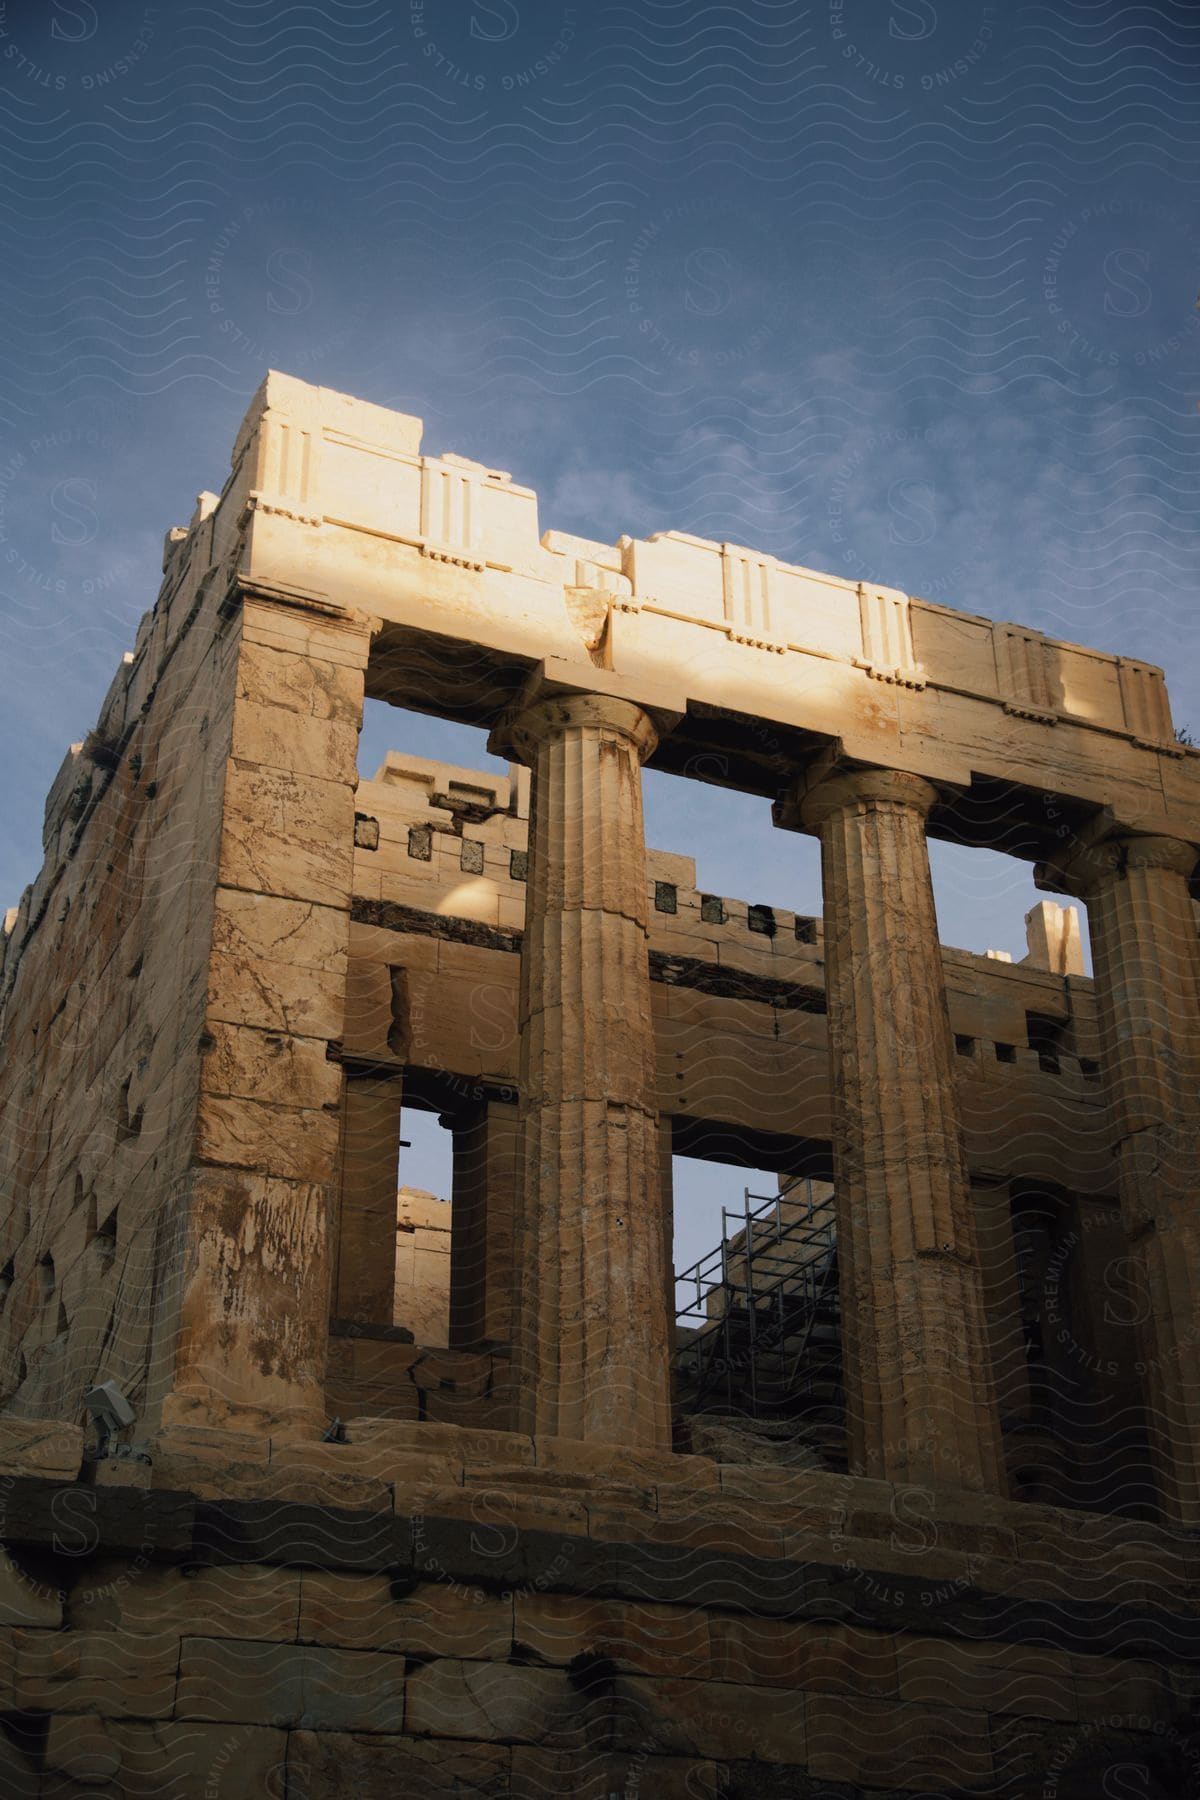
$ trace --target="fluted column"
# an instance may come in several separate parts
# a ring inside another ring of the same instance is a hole
[[[647,1447],[670,1448],[669,1335],[647,942],[647,903],[640,764],[658,741],[649,716],[628,701],[578,694],[531,705],[509,728],[506,741],[532,771],[529,860],[520,1016],[520,1142],[515,1210],[513,1339],[517,1429]]]
[[[879,770],[834,774],[804,794],[799,819],[821,837],[838,1245],[851,1468],[872,1477],[1001,1493],[1004,1489],[1000,1439],[981,1273],[957,1097],[954,1059],[924,824],[937,792],[919,777]]]
[[[1036,872],[1039,885],[1081,896],[1088,906],[1103,1073],[1130,1265],[1126,1273],[1141,1337],[1148,1424],[1164,1509],[1174,1521],[1200,1526],[1200,952],[1188,881],[1197,861],[1197,847],[1170,837],[1112,837]]]

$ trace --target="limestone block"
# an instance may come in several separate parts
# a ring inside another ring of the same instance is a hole
[[[32,1567],[28,1568],[8,1551],[0,1548],[0,1628],[27,1626],[57,1629],[63,1621],[63,1593],[58,1587],[38,1574]]]
[[[1025,915],[1025,921],[1028,952],[1026,960],[1031,966],[1065,976],[1084,976],[1085,970],[1079,915],[1075,907],[1062,907],[1044,900]]]
[[[984,1785],[993,1773],[987,1714],[982,1712],[938,1710],[869,1699],[814,1694],[805,1702],[808,1725],[808,1764],[813,1775],[821,1780],[858,1782],[868,1787],[916,1788],[923,1792],[956,1794],[976,1784]]]
[[[714,1613],[710,1621],[713,1678],[719,1681],[752,1683],[759,1686],[804,1689],[819,1692],[884,1697],[897,1693],[895,1641],[881,1634],[826,1622],[802,1623]]]
[[[519,1743],[538,1743],[570,1722],[580,1703],[563,1672],[506,1663],[485,1663],[444,1659],[416,1668],[409,1674],[406,1692],[405,1726],[409,1732],[449,1738],[510,1740]]]
[[[792,1693],[738,1683],[630,1676],[619,1676],[613,1683],[615,1724],[614,1739],[619,1746],[666,1754],[776,1763],[805,1763],[805,1714],[810,1701]]]
[[[150,1635],[126,1637],[105,1631],[47,1632],[20,1629],[14,1632],[14,1697],[18,1709],[99,1713],[106,1717],[168,1717],[174,1704],[179,1651],[178,1635],[169,1630]]]
[[[999,1592],[1024,1591],[1010,1565],[959,1552],[928,1548],[914,1555],[916,1544],[897,1547],[896,1540],[847,1539],[834,1535],[835,1560],[856,1581],[861,1583],[868,1598],[887,1586],[880,1578],[891,1574],[914,1582],[914,1604],[924,1608],[939,1606],[963,1594],[974,1585],[983,1582]],[[791,1561],[828,1560],[832,1541],[829,1532],[785,1532],[785,1553]]]
[[[491,1461],[533,1465],[534,1457],[533,1439],[522,1434],[461,1427],[424,1421],[415,1423],[360,1417],[349,1424],[348,1435],[353,1443],[376,1446],[400,1453],[419,1453],[450,1456],[456,1460],[483,1463]]]
[[[334,908],[221,888],[216,895],[208,1010],[211,1019],[311,1037],[334,1039],[342,1033],[342,995],[346,971],[346,914]]]
[[[231,764],[227,772],[221,848],[221,883],[264,894],[336,906],[344,903],[350,891],[353,860],[353,796],[350,787],[329,781],[297,780],[283,773]]]
[[[350,1332],[331,1337],[329,1344],[329,1374],[373,1385],[403,1387],[415,1392],[410,1377],[412,1368],[422,1355],[420,1346],[408,1342],[362,1336]],[[363,1429],[395,1423],[391,1416],[375,1418],[365,1406],[350,1424],[351,1441],[358,1441]]]
[[[327,1059],[323,1040],[258,1030],[213,1019],[209,1024],[211,1047],[204,1052],[201,1079],[205,1093],[214,1096],[245,1096],[282,1108],[332,1109],[341,1102],[341,1071]]]
[[[1001,1644],[984,1644],[904,1637],[897,1641],[896,1650],[900,1699],[925,1706],[969,1709],[987,1713],[1013,1713],[1049,1719],[1076,1719],[1079,1715],[1071,1657],[1065,1653]]]
[[[501,930],[516,931],[523,931],[526,923],[526,905],[523,893],[517,897],[511,897],[501,892],[498,897],[497,924]]]
[[[585,1474],[594,1478],[613,1479],[653,1486],[680,1486],[691,1490],[699,1488],[717,1489],[720,1479],[719,1466],[708,1457],[625,1449],[618,1446],[598,1444],[583,1440],[540,1435],[535,1440],[535,1455],[538,1468]]]
[[[509,1746],[495,1743],[452,1743],[437,1739],[395,1735],[367,1736],[341,1732],[295,1730],[288,1741],[287,1788],[309,1800],[342,1800],[349,1794],[364,1800],[396,1800],[409,1795],[425,1800],[509,1800]]]
[[[723,1503],[705,1496],[696,1496],[670,1488],[658,1489],[658,1515],[653,1525],[655,1542],[728,1554],[736,1551],[769,1557],[782,1557],[785,1553],[785,1515],[782,1511],[772,1518],[760,1507],[732,1500]]]
[[[651,882],[660,881],[670,883],[681,890],[696,890],[696,860],[688,856],[648,848],[646,855],[647,872]]]
[[[327,1298],[309,1271],[324,1264],[328,1203],[325,1188],[241,1171],[196,1170],[189,1183],[191,1245],[182,1311],[182,1328],[175,1352],[178,1385],[185,1391],[215,1393],[222,1404],[284,1409],[311,1405],[311,1391],[320,1378],[328,1323]],[[241,1345],[241,1355],[230,1356],[233,1344]]]
[[[287,649],[262,641],[252,620],[246,618],[237,666],[237,701],[285,711],[304,719],[338,722],[358,731],[362,706],[362,679],[360,669],[322,657],[319,633],[310,625],[303,635],[289,640]],[[268,623],[259,615],[262,625],[278,634],[277,614]]]
[[[233,716],[231,753],[241,767],[271,769],[309,779],[352,786],[356,783],[357,726],[353,722],[304,716],[278,705],[262,704],[239,697]]]
[[[300,1458],[286,1462],[228,1464],[218,1468],[211,1460],[174,1452],[155,1458],[151,1486],[161,1489],[175,1489],[209,1499],[262,1499],[317,1504],[364,1512],[391,1513],[392,1491],[386,1480],[357,1471],[317,1466]]]
[[[116,1719],[106,1725],[107,1735],[120,1757],[119,1785],[114,1789],[125,1800],[164,1800],[168,1794],[181,1800],[245,1800],[245,1796],[273,1796],[284,1793],[288,1740],[286,1732],[248,1725],[208,1724],[188,1719],[149,1724]],[[63,1735],[67,1742],[77,1721],[67,1719]]]
[[[58,1715],[49,1719],[43,1760],[46,1770],[72,1778],[84,1788],[105,1787],[119,1774],[122,1759],[121,1752],[108,1724],[100,1720]]]
[[[645,1603],[631,1605],[566,1594],[516,1594],[513,1639],[548,1663],[567,1665],[579,1656],[598,1657],[625,1673],[703,1678],[710,1674],[709,1621],[704,1611]]]
[[[404,1658],[368,1651],[186,1637],[179,1655],[178,1718],[300,1727],[329,1731],[386,1731],[401,1726],[404,1712]]]
[[[692,927],[690,919],[651,911],[649,926],[649,944],[652,951],[675,957],[685,958],[716,966],[719,956],[718,945],[709,935],[702,935]]]
[[[1172,1800],[1180,1788],[1166,1772],[1144,1731],[1149,1722],[1120,1710],[1101,1727],[1076,1728],[1035,1718],[993,1716],[990,1722],[996,1785],[1003,1791],[1039,1793],[1052,1786],[1066,1800],[1090,1800],[1124,1784],[1136,1783],[1146,1793]],[[1157,1767],[1165,1782],[1162,1786],[1151,1772]]]
[[[354,899],[372,902],[381,902],[391,897],[384,892],[384,878],[374,863],[360,863],[356,854],[355,865],[352,876],[352,892]]]
[[[959,1518],[929,1490],[900,1486],[886,1511],[854,1505],[851,1495],[846,1528],[849,1535],[881,1541],[912,1557],[935,1548],[1015,1561],[1017,1556],[1016,1535],[1012,1527],[981,1516],[971,1519],[967,1508],[959,1508]]]
[[[524,1531],[552,1531],[583,1536],[587,1534],[589,1515],[582,1501],[553,1495],[519,1492],[511,1488],[494,1487],[488,1482],[446,1488],[422,1481],[416,1496],[422,1514],[468,1520],[487,1530],[483,1540],[494,1549],[495,1558],[504,1555],[503,1543],[514,1544]],[[404,1510],[404,1496],[397,1490],[396,1510]],[[418,1561],[418,1569],[426,1567]]]
[[[71,1481],[79,1472],[83,1454],[83,1432],[80,1426],[50,1419],[29,1419],[6,1417],[0,1419],[0,1474],[39,1477]]]
[[[649,1755],[643,1750],[603,1751],[592,1745],[582,1751],[515,1746],[512,1750],[513,1795],[520,1794],[523,1800],[559,1800],[566,1794],[574,1800],[612,1800],[613,1796],[653,1795],[653,1800],[715,1800],[729,1791],[722,1773],[713,1762]]]
[[[397,1453],[379,1445],[341,1443],[275,1442],[271,1461],[272,1473],[294,1476],[298,1481],[320,1472],[336,1476],[367,1477],[405,1490],[422,1480],[445,1486],[462,1486],[464,1465],[452,1455],[436,1456]]]
[[[385,1416],[397,1422],[417,1421],[420,1417],[420,1394],[411,1382],[407,1380],[403,1388],[391,1388],[357,1380],[353,1376],[329,1375],[326,1384],[327,1412],[351,1421],[358,1412],[368,1412],[374,1416]]]
[[[605,1504],[619,1506],[631,1512],[653,1513],[656,1508],[656,1490],[651,1486],[618,1480],[606,1481],[599,1485],[596,1477],[579,1471],[495,1466],[473,1467],[469,1465],[464,1470],[464,1484],[470,1488],[493,1487],[515,1495],[538,1497],[560,1495],[591,1501],[602,1496]]]
[[[348,950],[352,962],[362,964],[377,963],[387,965],[396,964],[411,970],[429,973],[437,971],[442,949],[455,950],[462,946],[444,945],[437,938],[402,932],[381,926],[366,924],[352,916],[348,929]]]
[[[447,856],[441,865],[440,874],[449,891],[439,910],[457,918],[475,921],[482,925],[499,926],[499,901],[494,884],[484,877],[461,872],[457,859]]]
[[[486,1076],[507,1087],[516,1087],[517,1051],[516,988],[451,976],[433,978],[419,974],[409,979],[409,1035],[404,1057],[418,1066],[450,1070],[467,1077]]]
[[[110,1456],[95,1464],[93,1479],[95,1487],[102,1489],[120,1488],[133,1489],[148,1489],[152,1484],[152,1471],[150,1463],[137,1457]]]
[[[1078,1718],[1089,1721],[1121,1715],[1140,1715],[1154,1721],[1165,1721],[1173,1711],[1169,1672],[1158,1665],[1134,1660],[1075,1655],[1071,1657]],[[1021,1709],[1034,1714],[1036,1708]]]
[[[300,1606],[300,1575],[294,1571],[254,1565],[202,1568],[150,1566],[115,1572],[112,1580],[86,1593],[81,1603],[73,1595],[69,1602],[69,1622],[75,1627],[88,1623],[125,1634],[152,1635],[170,1633],[219,1637],[295,1640]]]
[[[388,1577],[307,1570],[303,1576],[299,1631],[300,1641],[359,1649],[387,1650],[422,1657],[446,1657],[483,1661],[504,1661],[511,1652],[513,1633],[512,1601],[468,1590],[450,1582],[423,1582],[410,1592],[395,1597]]]
[[[238,1096],[226,1097],[205,1094],[198,1109],[196,1125],[197,1158],[202,1162],[245,1171],[244,1179],[252,1182],[260,1178],[254,1172],[268,1167],[281,1183],[325,1182],[329,1179],[338,1144],[338,1120],[336,1112],[277,1107]]]
[[[271,1441],[265,1430],[219,1429],[200,1425],[192,1421],[178,1420],[166,1425],[151,1437],[149,1445],[152,1456],[176,1453],[208,1459],[217,1467],[231,1463],[257,1462],[266,1463],[270,1459]]]

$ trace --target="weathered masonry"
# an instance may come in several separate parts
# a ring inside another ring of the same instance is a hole
[[[1190,1792],[1200,1506],[1197,1226],[1200,976],[1194,897],[1200,828],[1197,752],[1177,741],[1158,669],[676,532],[606,545],[538,529],[535,494],[467,458],[420,454],[420,421],[271,373],[238,434],[229,482],[167,539],[163,587],[86,740],[69,753],[47,803],[44,869],[8,921],[3,962],[0,1500],[0,1753],[17,1794],[182,1793],[546,1795],[1091,1794],[1132,1764],[1147,1795]],[[833,1183],[845,1437],[823,1468],[700,1449],[678,1405],[671,1265],[672,1151]],[[776,826],[821,840],[821,919],[697,891],[693,865],[643,845],[642,765],[769,798]],[[971,956],[939,944],[926,844],[931,836],[1009,852],[1087,910],[1095,979],[1085,978],[1073,916],[1050,902],[1031,913],[1025,962]],[[406,1108],[434,1109],[454,1133],[448,1316],[435,1338],[397,1286],[397,1163]],[[364,696],[488,728],[508,779],[395,755],[369,780],[356,767]],[[112,1380],[138,1415],[111,1443],[85,1432],[84,1392]]]

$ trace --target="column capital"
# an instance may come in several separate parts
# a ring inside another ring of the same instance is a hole
[[[850,769],[836,765],[828,769],[811,772],[800,780],[790,794],[773,807],[773,822],[784,828],[815,833],[835,813],[860,805],[900,805],[916,810],[924,820],[939,797],[937,788],[923,777],[906,772],[881,768]]]
[[[652,754],[659,740],[677,725],[687,709],[686,690],[672,682],[638,681],[632,694],[630,680],[614,671],[588,667],[549,656],[530,670],[524,685],[493,726],[488,743],[489,751],[530,765],[537,747],[572,727],[591,727],[622,736],[635,747],[642,762]]]
[[[650,714],[632,701],[600,693],[562,693],[534,697],[515,708],[492,732],[488,744],[494,754],[506,754],[527,765],[532,765],[538,746],[572,728],[591,728],[629,740],[642,763],[654,752],[660,735]]]
[[[1075,843],[1053,857],[1039,862],[1034,867],[1035,886],[1045,891],[1062,892],[1085,900],[1107,881],[1121,878],[1132,869],[1160,869],[1189,878],[1195,869],[1200,853],[1195,845],[1180,838],[1164,835],[1140,835],[1116,833],[1094,843]]]

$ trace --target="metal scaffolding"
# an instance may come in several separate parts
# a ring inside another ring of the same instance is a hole
[[[745,1188],[742,1211],[722,1207],[722,1240],[711,1252],[676,1277],[677,1323],[676,1359],[681,1404],[686,1411],[725,1411],[755,1418],[840,1411],[840,1341],[835,1230],[829,1196],[814,1200],[812,1180],[797,1177],[776,1195],[763,1197]]]

